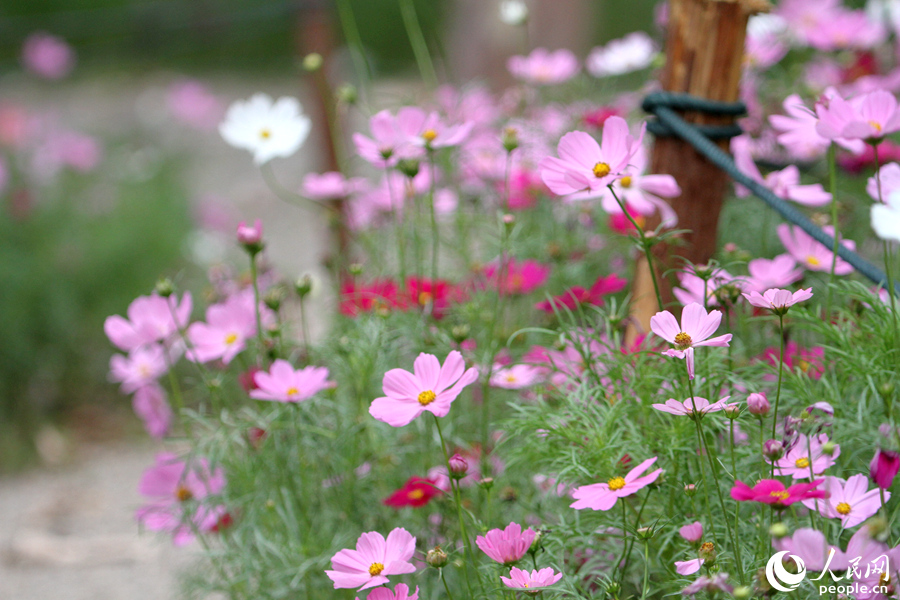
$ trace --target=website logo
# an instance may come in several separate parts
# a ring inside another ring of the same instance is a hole
[[[778,591],[787,592],[797,589],[806,576],[806,568],[803,560],[799,557],[795,555],[789,555],[789,558],[793,559],[798,571],[796,574],[788,572],[785,568],[783,562],[783,557],[788,554],[788,551],[781,551],[772,556],[767,563],[765,572],[768,581],[771,586]]]

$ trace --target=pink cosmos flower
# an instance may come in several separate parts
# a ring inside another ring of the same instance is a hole
[[[591,287],[587,290],[579,286],[575,286],[548,301],[544,301],[536,304],[536,308],[545,312],[551,313],[564,307],[574,311],[579,304],[588,304],[598,306],[604,305],[603,296],[621,291],[627,286],[627,280],[614,273],[607,276],[600,276]]]
[[[417,585],[415,592],[410,595],[408,585],[400,583],[395,586],[394,592],[392,592],[386,587],[379,587],[372,590],[368,595],[366,600],[418,600],[418,595],[419,589]],[[357,596],[356,600],[360,600]]]
[[[302,183],[302,192],[305,196],[314,200],[331,200],[342,199],[364,189],[366,185],[366,180],[362,178],[346,178],[341,172],[326,172],[321,174],[310,173],[305,176]]]
[[[435,355],[421,353],[414,362],[414,373],[399,369],[392,369],[385,374],[383,381],[385,397],[376,398],[371,405],[369,411],[373,417],[394,427],[403,427],[424,412],[430,412],[437,417],[447,416],[452,403],[459,395],[463,388],[474,382],[478,376],[478,369],[473,367],[466,370],[462,356],[458,351],[451,351],[442,366]]]
[[[139,484],[139,493],[150,498],[150,502],[137,510],[136,517],[139,523],[151,531],[171,531],[176,546],[182,546],[193,539],[195,529],[203,534],[215,530],[226,509],[220,505],[210,506],[203,502],[206,497],[221,493],[226,484],[224,472],[220,467],[211,472],[207,460],[203,457],[190,464],[180,460],[173,453],[161,453],[156,455],[156,464],[145,471]]]
[[[820,379],[824,371],[823,357],[825,350],[821,347],[807,348],[799,346],[796,341],[790,340],[785,347],[784,358],[784,364],[786,368],[792,371],[796,368],[812,379]],[[763,353],[762,358],[777,368],[779,362],[779,347],[769,347]]]
[[[675,561],[676,573],[683,575],[689,575],[698,572],[704,563],[703,559],[698,558],[686,561]]]
[[[120,383],[123,393],[132,393],[144,386],[152,384],[169,370],[166,358],[166,350],[157,344],[142,346],[131,351],[127,357],[117,354],[113,355],[110,360],[110,380]]]
[[[127,319],[116,314],[105,319],[104,330],[111,342],[122,350],[130,351],[144,345],[169,341],[179,330],[186,327],[192,310],[192,299],[190,293],[186,291],[180,303],[175,295],[163,298],[156,294],[139,297],[132,302],[127,311]]]
[[[206,322],[195,322],[187,329],[187,336],[192,344],[186,356],[190,360],[203,363],[218,359],[227,364],[245,348],[247,340],[252,339],[257,333],[252,291],[249,295],[244,292],[230,296],[225,302],[210,306],[206,313]]]
[[[848,49],[872,49],[883,42],[887,34],[886,30],[882,24],[871,20],[864,10],[848,10],[842,8],[827,18],[819,20],[817,27],[808,30],[806,38],[810,46],[820,51],[834,51]]]
[[[788,254],[781,254],[772,259],[760,258],[752,260],[748,263],[749,278],[745,282],[746,289],[750,292],[761,293],[770,288],[781,288],[796,282],[803,277],[803,271],[797,267],[797,262]]]
[[[299,402],[310,398],[323,390],[334,386],[334,382],[327,380],[329,373],[327,368],[323,367],[308,366],[302,369],[295,370],[289,362],[279,358],[271,366],[268,372],[263,371],[257,372],[254,376],[254,382],[257,388],[250,391],[249,397],[260,400],[270,400],[284,402]]]
[[[490,379],[490,385],[494,387],[513,390],[523,389],[537,384],[544,380],[544,375],[541,369],[532,365],[524,364],[519,364],[508,367],[502,367],[496,364],[492,371]]]
[[[830,272],[834,255],[830,250],[807,234],[797,226],[791,226],[787,224],[780,224],[777,229],[779,238],[787,251],[794,259],[808,270],[823,272]],[[853,272],[853,267],[842,259],[838,257],[834,272],[839,275],[846,275]],[[843,240],[839,243],[854,251],[856,247],[854,240]],[[827,226],[822,229],[830,235],[834,236],[834,227]]]
[[[762,295],[755,291],[742,294],[752,306],[769,310],[776,314],[783,314],[792,306],[797,303],[807,300],[812,297],[811,288],[801,289],[793,293],[787,290],[773,288],[765,291]]]
[[[900,164],[893,162],[881,166],[878,173],[881,185],[881,195],[879,199],[878,186],[878,181],[874,175],[868,179],[866,190],[869,195],[873,200],[879,201],[884,201],[893,193],[900,190]]]
[[[410,561],[415,551],[416,538],[402,528],[396,528],[391,531],[386,539],[378,532],[363,533],[358,539],[355,550],[344,549],[335,554],[331,559],[333,570],[326,570],[326,575],[333,581],[335,589],[358,587],[358,591],[389,583],[388,576],[415,572],[416,568]]]
[[[728,582],[728,574],[720,572],[709,576],[702,576],[681,591],[684,596],[693,596],[703,591],[707,592],[708,595],[713,596],[720,591],[730,594],[734,591],[732,586]]]
[[[513,567],[510,572],[510,578],[502,576],[500,578],[506,586],[515,589],[529,591],[550,586],[559,581],[562,577],[562,573],[556,573],[552,567],[548,567],[540,570],[534,570],[530,572]]]
[[[644,175],[647,165],[647,156],[643,146],[639,146],[628,165],[623,170],[623,175],[611,183],[617,197],[624,203],[629,214],[647,217],[659,211],[663,227],[674,227],[679,222],[673,208],[662,198],[672,199],[680,195],[681,190],[673,176],[662,174]],[[610,215],[622,214],[622,210],[611,193],[603,194],[602,207]]]
[[[829,493],[829,497],[823,501],[818,501],[818,510],[824,517],[841,519],[843,528],[847,529],[857,526],[877,513],[882,506],[879,488],[868,490],[868,478],[862,474],[850,476],[846,481],[840,478],[829,476],[824,478],[825,482],[822,488]],[[807,500],[802,503],[813,511],[817,508],[815,502]],[[884,491],[884,498],[886,503],[890,498],[890,492]]]
[[[381,168],[392,167],[402,158],[410,158],[422,156],[422,149],[410,145],[411,130],[417,126],[421,109],[415,109],[411,107],[404,107],[399,110],[396,117],[388,110],[382,110],[371,117],[369,122],[372,138],[367,137],[360,133],[354,133],[353,140],[359,155],[373,166]]]
[[[884,544],[872,538],[868,527],[861,527],[849,540],[845,554],[847,560],[845,564],[849,571],[852,571],[854,583],[858,582],[860,592],[853,594],[857,600],[886,600],[890,597],[896,595],[897,580],[900,576],[897,565],[900,564],[900,547],[890,548]],[[886,594],[873,590],[880,589],[880,585],[887,587]]]
[[[727,347],[732,337],[732,333],[710,338],[719,326],[722,316],[721,311],[715,310],[708,313],[699,303],[693,303],[684,307],[680,326],[672,313],[665,311],[659,312],[650,319],[651,331],[658,336],[675,345],[674,349],[665,350],[664,354],[668,356],[685,359],[687,367],[689,378],[694,379],[694,363],[693,352],[695,346],[710,346]]]
[[[551,52],[543,48],[536,48],[529,56],[511,56],[506,64],[509,71],[516,79],[536,85],[556,85],[573,78],[578,72],[580,68],[578,59],[572,52],[566,49],[562,49]]]
[[[787,488],[779,480],[760,480],[753,488],[740,481],[736,481],[736,485],[731,489],[731,497],[738,501],[753,501],[771,505],[777,509],[784,508],[794,503],[811,498],[823,498],[827,495],[824,490],[816,489],[824,480],[815,480],[810,483],[795,484]]]
[[[737,278],[724,269],[716,268],[707,282],[690,270],[678,272],[679,287],[673,288],[673,294],[680,303],[684,305],[695,303],[702,305],[710,306],[717,306],[720,302],[715,292],[724,286],[732,284],[739,286],[743,286],[743,281]],[[692,265],[688,269],[696,270],[700,267]]]
[[[243,245],[251,245],[258,246],[262,241],[262,224],[260,219],[256,219],[253,225],[248,225],[243,221],[240,222],[236,230],[236,237],[238,242]]]
[[[664,404],[652,404],[652,407],[660,411],[679,416],[693,416],[698,415],[701,417],[709,413],[721,411],[725,409],[730,396],[727,396],[714,403],[710,403],[707,399],[699,397],[688,398],[682,402],[672,399],[667,400]]]
[[[641,476],[647,469],[655,463],[658,457],[653,457],[642,462],[628,473],[625,477],[617,476],[610,479],[605,483],[600,483],[577,487],[572,494],[576,501],[569,506],[578,510],[586,508],[605,511],[611,509],[619,498],[631,495],[655,481],[662,473],[664,469],[657,469],[645,476]]]
[[[619,39],[613,40],[601,47],[595,47],[586,58],[585,65],[588,72],[595,77],[601,77],[622,74],[647,68],[651,65],[657,51],[651,37],[644,32],[635,31]]]
[[[579,131],[569,132],[560,139],[557,149],[559,157],[546,157],[540,162],[541,176],[548,188],[557,195],[567,196],[569,200],[582,200],[599,197],[608,192],[606,187],[624,173],[632,158],[640,149],[647,123],[642,124],[640,132],[637,138],[632,137],[625,119],[613,115],[607,119],[603,127],[602,140],[600,144],[589,134]]]
[[[801,528],[794,531],[792,536],[773,539],[772,546],[779,551],[786,551],[801,558],[808,571],[821,572],[825,567],[830,553],[833,548],[835,553],[829,566],[830,571],[839,571],[846,568],[847,557],[838,547],[828,544],[824,534],[819,531],[808,528]],[[807,500],[802,503],[811,507],[811,501]],[[822,507],[823,501],[819,501],[819,506]]]
[[[180,80],[171,84],[168,90],[166,101],[168,109],[174,118],[180,122],[196,129],[206,131],[214,131],[224,115],[224,107],[218,98],[207,89],[199,80]]]
[[[59,79],[70,73],[75,64],[75,54],[71,47],[61,38],[43,32],[39,32],[30,35],[24,42],[22,50],[22,61],[27,69],[38,76],[48,79]]]
[[[820,474],[835,464],[835,460],[840,454],[840,446],[836,444],[831,455],[826,454],[822,448],[828,441],[827,435],[821,434],[809,439],[806,435],[800,434],[798,440],[784,456],[775,462],[775,473],[780,476],[790,476],[794,479],[809,479],[811,470],[816,475]]]
[[[831,194],[825,191],[821,184],[801,185],[799,170],[795,165],[791,165],[782,170],[769,173],[763,178],[752,157],[749,145],[750,141],[747,135],[732,138],[731,149],[737,165],[743,172],[768,188],[778,197],[808,206],[822,206],[831,202]],[[737,197],[746,197],[750,195],[750,191],[744,186],[736,185]]]
[[[528,527],[524,532],[519,524],[512,522],[504,529],[494,529],[489,531],[483,536],[477,536],[476,545],[489,557],[497,562],[508,566],[517,562],[528,552],[536,535],[535,531]]]
[[[693,543],[700,541],[703,535],[703,526],[699,521],[695,521],[694,523],[684,526],[679,529],[679,533],[684,540]]]
[[[812,160],[824,154],[831,142],[820,134],[817,129],[818,119],[815,113],[805,106],[799,95],[793,94],[784,99],[783,105],[785,112],[790,116],[776,115],[770,115],[769,121],[773,128],[778,132],[777,141],[787,149],[793,157],[802,160]],[[859,153],[863,151],[865,143],[859,140],[847,140],[840,138],[833,141],[854,153]],[[838,93],[834,90],[829,88],[825,93],[826,97]]]
[[[900,108],[894,95],[887,91],[877,90],[847,101],[838,95],[834,95],[825,102],[817,102],[816,109],[819,122],[816,127],[819,134],[829,140],[838,139],[877,140],[889,134],[900,130]]]
[[[877,486],[882,489],[886,489],[890,488],[900,468],[900,455],[896,452],[879,448],[870,464],[870,477]]]
[[[161,386],[154,382],[140,387],[135,393],[132,400],[133,411],[141,419],[148,434],[157,439],[163,439],[170,430],[172,418],[172,410],[168,403],[165,392]]]
[[[499,260],[485,266],[483,271],[486,278],[504,294],[518,295],[530,293],[544,284],[550,275],[551,267],[530,259],[519,261],[513,258],[508,258],[505,262],[505,268],[499,268]]]

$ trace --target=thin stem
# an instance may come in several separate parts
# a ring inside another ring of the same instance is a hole
[[[652,253],[647,242],[647,238],[643,229],[629,213],[625,205],[616,193],[611,183],[608,188],[619,206],[629,221],[635,228],[639,235],[641,241],[641,245],[648,262],[648,265],[656,296],[659,310],[662,310],[664,306],[653,263]]]
[[[896,304],[896,292],[894,288],[891,262],[890,258],[891,254],[887,240],[883,240],[882,242],[887,288],[890,299],[894,337],[894,344],[898,344],[898,326]],[[879,203],[883,203],[882,189],[880,169],[880,158],[878,155],[877,144],[873,144],[873,149],[875,157],[875,175],[878,199]]]
[[[310,361],[310,334],[309,330],[305,304],[303,295],[299,297],[299,307],[302,333],[304,345],[304,350],[306,355],[306,359]]]
[[[826,296],[825,315],[825,319],[830,320],[832,293],[832,287],[835,283],[835,272],[838,258],[839,240],[839,230],[837,196],[836,159],[836,144],[832,141],[827,153],[829,173],[829,190],[832,196],[831,211],[831,215],[832,225],[834,229],[833,257],[830,270],[828,290]]]
[[[443,568],[439,568],[439,575],[444,587],[447,594],[448,600],[454,600],[453,596],[445,579],[443,572]]]
[[[430,191],[430,215],[432,250],[432,254],[431,275],[432,285],[436,285],[438,277],[439,232],[436,216],[435,202],[436,186],[436,170],[434,158],[434,151],[429,148],[428,153],[431,180]]]
[[[642,589],[641,600],[644,600],[647,596],[648,591],[649,575],[649,542],[645,540],[644,543],[644,563],[643,582]]]
[[[400,206],[396,205],[395,196],[388,166],[386,164],[384,168],[385,174],[385,179],[388,190],[390,202],[394,216],[395,236],[397,243],[398,269],[401,288],[405,283],[406,279],[405,258],[405,248],[403,232],[402,201]]]
[[[370,75],[361,36],[354,16],[350,0],[336,0],[339,17],[346,41],[349,47],[352,61],[358,78],[365,94],[368,90]]]
[[[402,18],[408,35],[421,76],[428,87],[432,89],[437,87],[437,78],[433,63],[420,25],[413,0],[399,0]]]
[[[256,257],[257,253],[250,252],[250,264],[252,285],[254,294],[254,309],[259,349],[258,363],[265,365],[265,345],[261,320],[260,301],[260,296],[258,282],[258,273]]]
[[[776,433],[776,429],[778,418],[778,409],[779,405],[782,382],[784,362],[784,350],[785,346],[784,337],[783,315],[779,315],[779,333],[780,341],[779,364],[779,369],[776,396],[773,413],[772,434],[771,436],[774,440]],[[772,464],[772,472],[774,475],[774,461]]]

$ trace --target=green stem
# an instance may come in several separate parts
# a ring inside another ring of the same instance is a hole
[[[649,542],[644,540],[644,563],[643,582],[642,589],[641,600],[645,600],[647,596],[648,591],[649,575]]]
[[[367,92],[370,79],[370,75],[361,36],[353,13],[352,4],[350,0],[336,0],[339,17],[346,41],[349,47],[352,62],[363,91],[363,96]]]
[[[306,355],[306,360],[310,362],[310,334],[309,330],[305,304],[303,295],[299,297],[299,307],[302,333],[304,346],[304,350]]]
[[[898,326],[896,304],[896,292],[894,288],[892,272],[892,267],[890,258],[891,254],[887,240],[883,240],[882,242],[887,288],[889,295],[891,307],[893,331],[894,335],[894,345],[898,344]],[[879,203],[883,203],[880,169],[880,160],[877,150],[877,144],[873,144],[873,148],[875,156],[875,175],[878,199]]]
[[[784,336],[783,315],[779,315],[779,332],[780,342],[779,365],[779,369],[776,396],[773,413],[772,434],[771,436],[774,440],[776,433],[776,429],[778,418],[778,410],[782,383],[784,362],[784,349],[785,347]],[[772,466],[772,474],[774,474],[774,460]]]
[[[652,253],[648,244],[646,235],[643,229],[630,214],[627,210],[625,205],[615,192],[611,184],[607,187],[626,217],[635,228],[639,235],[641,242],[641,246],[646,257],[658,304],[659,310],[662,310],[664,306],[653,262]]]
[[[439,575],[442,582],[445,590],[447,594],[448,600],[454,600],[453,596],[445,579],[443,572],[443,568],[439,568]]]
[[[835,271],[838,258],[839,240],[839,228],[838,215],[837,192],[836,163],[836,145],[833,141],[829,147],[827,155],[829,172],[829,190],[832,196],[831,211],[831,219],[834,230],[833,257],[830,270],[828,291],[826,295],[825,316],[825,320],[830,320],[832,293],[832,287],[835,283]]]
[[[398,270],[401,289],[406,283],[405,254],[405,242],[403,233],[402,200],[399,206],[397,206],[389,169],[386,164],[384,168],[386,185],[387,185],[390,202],[394,216],[395,236],[397,244]]]
[[[409,38],[420,73],[427,86],[431,89],[436,88],[438,83],[434,67],[418,18],[413,0],[399,0],[402,18]]]
[[[438,277],[439,233],[435,207],[436,181],[436,170],[434,158],[434,151],[429,148],[428,155],[431,178],[430,193],[430,215],[432,250],[432,254],[431,275],[432,285],[436,285]]]
[[[252,285],[254,294],[254,309],[256,324],[258,345],[259,345],[259,358],[258,363],[264,366],[266,362],[265,355],[265,345],[261,320],[260,301],[260,296],[258,282],[258,273],[256,257],[256,253],[250,252],[250,265]]]

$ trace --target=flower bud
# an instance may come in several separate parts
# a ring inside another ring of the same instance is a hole
[[[884,542],[886,542],[890,534],[890,527],[887,520],[880,516],[875,516],[866,521],[865,525],[867,526],[869,535],[872,538]]]
[[[698,557],[707,565],[714,564],[717,558],[717,553],[715,546],[712,542],[704,542],[700,547],[698,551]]]
[[[450,476],[455,479],[460,479],[466,476],[468,469],[468,462],[458,453],[456,453],[450,457],[448,462],[449,464]]]
[[[470,328],[468,324],[462,324],[460,325],[456,325],[451,328],[451,335],[456,343],[461,343],[467,339],[468,339],[470,332]]]
[[[518,131],[512,127],[508,127],[503,130],[501,138],[502,144],[507,153],[510,153],[519,147],[519,142]]]
[[[356,88],[352,84],[344,83],[338,87],[335,95],[338,101],[345,104],[351,105],[355,104],[358,98],[358,94]]]
[[[530,553],[535,553],[539,551],[542,547],[543,541],[543,530],[538,529],[535,534],[534,538],[530,547],[529,550]]]
[[[774,538],[779,539],[783,538],[789,535],[789,529],[784,523],[778,522],[777,523],[773,523],[769,529],[769,535]]]
[[[479,484],[484,490],[489,491],[493,486],[494,481],[492,477],[487,477],[480,480]]]
[[[358,276],[363,273],[364,267],[361,263],[355,262],[348,265],[348,271],[351,275]]]
[[[322,67],[323,61],[323,57],[318,53],[310,53],[303,58],[302,65],[303,69],[309,72],[313,72],[318,70]]]
[[[878,449],[873,459],[870,464],[870,477],[877,486],[882,489],[886,489],[890,488],[896,475],[900,469],[900,455],[896,452]]]
[[[174,292],[174,285],[170,278],[163,278],[156,283],[155,290],[158,295],[164,298],[171,296]]]
[[[263,299],[264,304],[270,309],[277,312],[280,308],[284,298],[285,292],[284,288],[280,286],[274,286],[267,291],[264,296]]]
[[[261,222],[258,218],[253,225],[249,226],[243,221],[238,225],[236,233],[237,240],[252,256],[258,253],[263,249],[262,234],[262,226]]]
[[[727,418],[731,419],[735,419],[739,417],[741,411],[740,407],[737,403],[727,404],[723,411]]]
[[[311,292],[313,284],[312,278],[309,274],[305,274],[298,278],[294,285],[294,288],[297,294],[300,298],[304,298],[306,296]]]
[[[636,531],[638,537],[642,540],[651,540],[655,532],[652,527],[639,527]]]
[[[685,494],[692,498],[696,492],[696,485],[694,484],[685,484],[684,489]]]
[[[735,588],[732,595],[735,600],[749,600],[752,595],[752,589],[747,586],[740,586]]]
[[[877,389],[880,396],[885,400],[890,400],[893,396],[895,389],[895,384],[891,381],[885,381],[879,385]]]
[[[770,439],[764,443],[763,452],[765,457],[773,461],[782,457],[784,453],[784,445],[780,440]]]
[[[828,456],[833,456],[834,453],[837,446],[834,442],[830,440],[824,444],[821,449],[824,454]]]
[[[752,414],[759,417],[763,417],[767,416],[770,410],[771,406],[765,395],[761,393],[751,393],[747,398],[748,411]]]
[[[413,159],[402,159],[397,164],[397,168],[402,174],[411,179],[418,175],[420,166],[420,161]]]
[[[617,582],[613,581],[609,581],[606,587],[607,593],[614,599],[618,599],[621,591],[621,585]]]
[[[430,566],[436,568],[442,568],[449,562],[449,558],[445,551],[444,552],[440,546],[436,546],[427,552],[426,557],[426,563]]]

